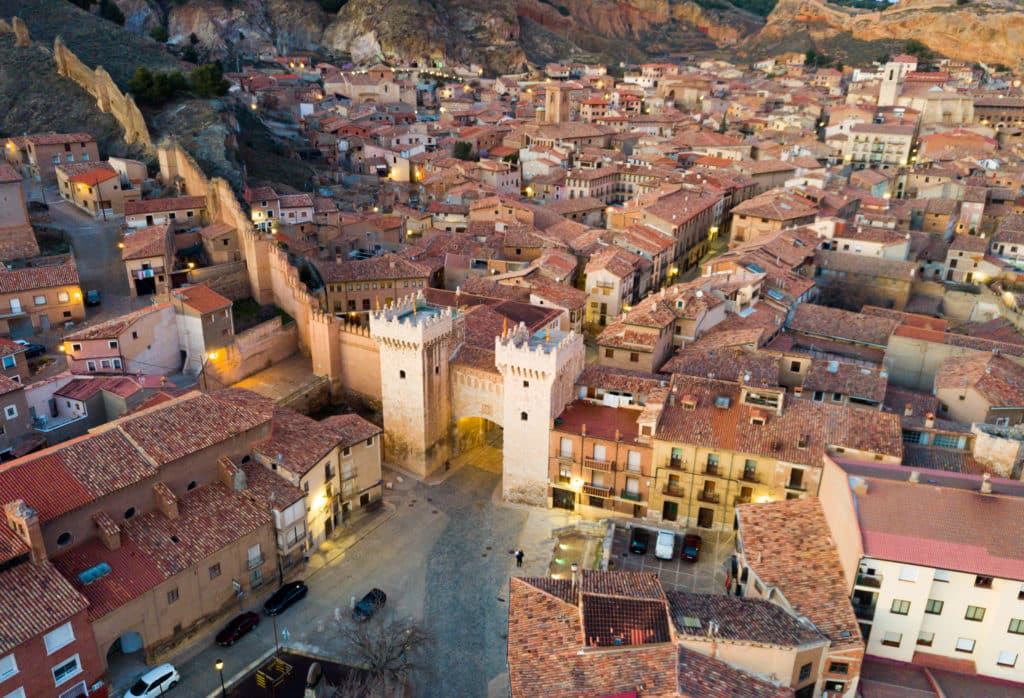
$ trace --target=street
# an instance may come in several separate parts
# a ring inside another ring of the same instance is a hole
[[[310,590],[308,596],[276,619],[279,636],[287,630],[289,646],[319,654],[344,656],[344,648],[334,619],[337,608],[343,620],[348,617],[351,597],[360,598],[372,587],[379,587],[389,595],[384,613],[420,618],[435,640],[428,653],[429,673],[412,677],[415,695],[466,696],[508,695],[505,667],[508,576],[514,571],[529,575],[545,575],[550,557],[534,551],[551,550],[551,542],[543,540],[562,519],[560,513],[503,504],[494,499],[500,484],[500,473],[468,465],[453,470],[444,482],[433,486],[405,478],[386,494],[386,501],[396,509],[389,517],[345,553],[306,578]],[[264,615],[258,628],[230,648],[216,647],[210,639],[203,648],[186,652],[187,660],[172,658],[183,678],[176,691],[181,696],[205,697],[220,688],[214,662],[222,658],[227,681],[273,647],[273,623]],[[522,546],[528,553],[523,570],[514,570],[514,560],[509,551]]]

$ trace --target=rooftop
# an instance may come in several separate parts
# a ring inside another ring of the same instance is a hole
[[[164,223],[143,228],[125,236],[121,253],[122,259],[126,261],[154,257],[168,257],[170,252],[170,223]]]
[[[778,605],[766,600],[715,594],[700,594],[684,592],[667,592],[673,621],[677,634],[703,639],[707,638],[709,620],[717,623],[716,637],[726,641],[783,647],[795,647],[824,640],[823,636],[812,628],[800,622]]]
[[[151,199],[129,202],[125,203],[125,216],[157,213],[196,209],[204,209],[206,205],[206,198],[202,196],[186,196],[178,197]]]

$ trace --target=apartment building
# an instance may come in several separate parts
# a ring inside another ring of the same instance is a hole
[[[132,186],[127,177],[107,162],[81,162],[56,165],[57,184],[60,196],[87,213],[96,217],[123,214],[127,202],[141,200],[141,189]]]
[[[0,334],[16,337],[27,337],[38,331],[45,331],[68,322],[79,322],[85,319],[85,313],[77,266],[74,258],[71,254],[32,258],[8,267],[0,267]]]
[[[137,296],[167,293],[171,287],[171,274],[174,262],[174,247],[173,234],[170,223],[160,223],[136,230],[125,237],[121,253],[132,297]]]
[[[649,506],[649,517],[678,526],[730,530],[736,505],[799,498],[817,494],[820,485],[822,456],[827,453],[861,454],[864,459],[898,464],[903,456],[900,416],[831,401],[796,400],[768,380],[759,385],[750,380],[735,382],[677,374],[672,377],[669,392],[660,412],[640,428],[650,430],[655,481]]]
[[[783,189],[774,189],[742,202],[732,209],[730,227],[730,246],[738,245],[756,240],[771,233],[787,228],[793,228],[814,222],[819,209],[815,203],[803,197]]]
[[[991,521],[1019,521],[1024,510],[1024,499],[1004,482],[994,483],[988,476],[954,475],[934,481],[908,469],[892,469],[840,459],[826,460],[821,502],[831,524],[847,581],[846,589],[866,644],[866,653],[877,657],[1022,683],[1024,674],[1020,659],[1024,651],[1024,612],[1020,609],[1024,591],[1024,550],[1016,539]]]
[[[8,138],[5,147],[5,155],[10,163],[36,182],[53,185],[57,180],[56,165],[100,161],[96,142],[92,135],[87,133],[76,133],[64,134],[50,133]]]
[[[386,306],[421,289],[438,285],[439,270],[395,254],[360,260],[348,260],[337,262],[316,262],[324,285],[321,292],[323,307],[330,312],[348,314],[356,321],[360,314]]]
[[[591,256],[585,269],[587,300],[585,323],[592,330],[598,330],[630,307],[647,288],[643,280],[642,268],[649,265],[643,264],[640,256],[617,246],[611,246]]]
[[[915,124],[859,123],[851,126],[848,139],[843,143],[843,159],[857,169],[869,168],[887,170],[904,166],[910,163],[912,153],[917,137],[917,128]]]
[[[178,352],[178,334],[174,325],[175,313],[171,304],[165,303],[147,307],[103,322],[78,329],[64,335],[60,348],[67,358],[68,370],[74,374],[113,374],[136,373],[165,375],[179,371],[181,363]]]
[[[202,196],[184,196],[178,197],[150,199],[125,203],[125,225],[130,228],[139,229],[157,225],[176,223],[180,226],[185,228],[202,226],[206,208],[206,199]]]

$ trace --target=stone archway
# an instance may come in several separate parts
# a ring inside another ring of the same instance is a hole
[[[106,660],[114,695],[119,695],[130,686],[147,669],[147,665],[143,639],[140,633],[132,629],[123,633],[112,642],[106,653]]]

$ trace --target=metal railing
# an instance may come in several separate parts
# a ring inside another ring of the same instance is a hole
[[[641,494],[638,492],[633,492],[624,489],[620,491],[620,498],[636,502],[641,502]]]
[[[736,496],[734,499],[734,506],[741,504],[747,504],[751,502],[752,498],[748,496],[744,497],[745,496]]]
[[[878,575],[858,574],[855,583],[856,586],[863,586],[873,588],[880,588],[882,584],[882,576]]]
[[[757,483],[761,482],[756,472],[749,471],[745,471],[741,474],[740,479],[747,482]]]
[[[605,472],[612,472],[614,469],[614,463],[611,461],[584,457],[583,462],[584,467]]]
[[[671,459],[666,462],[665,467],[671,469],[681,471],[686,471],[685,464],[681,459]]]
[[[721,470],[719,465],[706,464],[702,472],[706,475],[719,476],[721,475]]]
[[[669,496],[681,498],[685,498],[685,491],[683,487],[669,483],[664,485],[662,489],[662,493]]]
[[[697,499],[704,502],[716,504],[720,503],[721,498],[719,494],[711,492],[704,491],[700,491],[697,495]]]

